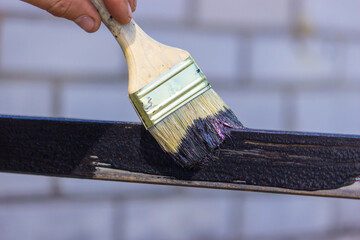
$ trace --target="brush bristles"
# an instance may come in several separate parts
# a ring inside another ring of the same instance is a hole
[[[225,104],[220,97],[216,94],[214,90],[210,89],[209,90],[183,106],[160,122],[148,130],[163,149],[171,155],[176,161],[180,165],[184,167],[192,168],[200,163],[210,152],[216,148],[223,142],[225,138],[229,136],[232,128],[243,128],[243,127],[231,110]]]

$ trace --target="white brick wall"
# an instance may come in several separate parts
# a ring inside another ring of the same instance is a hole
[[[166,0],[153,0],[151,1],[142,1],[138,2],[137,8],[134,14],[134,19],[140,23],[143,22],[146,24],[149,20],[152,21],[156,20],[161,21],[173,21],[180,22],[184,21],[186,13],[187,8],[186,1],[182,0],[174,0],[170,1]]]
[[[234,111],[244,125],[251,128],[351,133],[360,135],[360,84],[359,0],[328,1],[292,0],[148,0],[139,2],[134,18],[150,36],[163,43],[188,50],[199,64],[221,97]],[[356,213],[359,207],[358,201],[276,195],[124,183],[38,177],[9,174],[0,174],[0,239],[105,239],[246,239],[327,239],[329,232],[337,234],[330,240],[359,239],[358,229],[360,220]],[[0,0],[0,114],[32,115],[111,120],[139,121],[127,97],[126,64],[120,48],[105,27],[95,34],[86,34],[73,23],[53,17],[46,12],[19,1]],[[314,31],[311,35],[297,35],[292,26],[298,26],[298,17],[305,19]]]
[[[1,70],[19,72],[23,71],[37,72],[71,74],[69,73],[87,74],[102,73],[113,74],[125,72],[126,66],[124,58],[120,48],[117,43],[108,30],[103,27],[98,33],[92,34],[88,34],[81,30],[73,23],[64,20],[60,20],[55,19],[50,21],[40,20],[6,20],[3,25],[2,32],[3,38],[1,42]]]
[[[347,49],[346,65],[347,77],[351,83],[358,85],[360,82],[360,44],[348,44]]]
[[[23,80],[9,80],[5,81],[0,81],[0,114],[24,115],[39,116],[49,116],[51,111],[51,101],[50,84],[42,82],[27,82]]]
[[[11,12],[14,13],[29,13],[39,15],[48,15],[42,9],[36,8],[22,1],[16,1],[0,0],[0,12],[7,13]]]
[[[297,116],[297,130],[304,131],[326,132],[335,133],[360,134],[360,114],[358,110],[360,102],[360,95],[356,92],[342,91],[344,92],[336,91],[315,91],[317,92],[299,94],[297,100],[297,107],[298,111]]]
[[[334,236],[334,238],[332,239],[337,240],[358,240],[359,236],[360,235],[356,234],[356,232],[354,233],[350,233],[345,235],[339,236]]]
[[[286,27],[289,23],[289,0],[236,0],[238,1],[226,0],[219,1],[213,0],[199,0],[199,6],[197,14],[200,23],[207,24],[213,24],[215,25],[224,24],[232,26],[251,28]]]
[[[169,198],[141,201],[142,200],[129,202],[125,205],[120,205],[121,210],[120,214],[125,214],[126,218],[124,222],[125,235],[125,239],[133,240],[148,239],[164,240],[169,239],[223,239],[226,235],[228,231],[227,225],[228,221],[228,215],[231,211],[228,207],[227,199],[185,198],[179,198]]]
[[[339,63],[344,59],[345,52],[340,51],[344,49],[331,42],[313,41],[315,40],[304,41],[288,38],[271,37],[271,38],[255,38],[252,45],[252,74],[256,82],[263,82],[267,84],[273,84],[277,82],[284,83],[300,83],[298,82],[312,83],[315,81],[327,81],[337,77],[344,72],[343,65]]]
[[[333,1],[323,0],[319,0],[315,1],[311,0],[303,0],[304,14],[317,29],[318,30],[334,30],[339,33],[345,35],[349,32],[360,32],[359,24],[360,20],[360,15],[358,14],[358,10],[360,7],[360,1],[356,0]]]
[[[231,108],[243,125],[250,128],[271,129],[278,130],[282,129],[282,101],[280,93],[269,93],[265,91],[255,91],[247,89],[245,90],[223,90],[219,89],[217,92],[222,98],[227,105]]]
[[[2,239],[16,239],[45,240],[52,239],[56,240],[69,239],[79,239],[96,240],[100,239],[107,240],[112,240],[112,228],[111,219],[112,213],[110,204],[99,202],[95,203],[79,202],[72,202],[54,201],[56,202],[28,204],[17,204],[5,206],[0,206],[0,230]]]
[[[340,226],[342,225],[353,226],[357,228],[359,228],[360,224],[360,218],[359,214],[355,214],[360,210],[360,202],[356,200],[345,200],[347,201],[341,200],[343,201],[339,201],[339,210],[338,210],[340,214],[338,221]]]
[[[59,179],[59,190],[62,195],[69,196],[77,196],[87,198],[93,198],[110,199],[115,197],[128,198],[138,198],[150,196],[157,194],[166,196],[172,194],[177,193],[178,189],[176,187],[147,184],[128,183],[120,182],[96,181],[97,180],[71,179]]]
[[[0,173],[0,198],[14,197],[19,196],[17,197],[32,196],[36,195],[45,196],[51,194],[51,182],[53,179],[46,177],[38,176],[34,176],[14,174],[4,173]]]
[[[61,115],[65,117],[74,118],[96,119],[138,122],[140,121],[133,108],[128,98],[127,85],[126,83],[118,84],[103,84],[99,83],[74,83],[64,84],[62,93],[62,104]]]
[[[335,220],[332,210],[335,206],[336,200],[332,199],[328,199],[307,197],[272,195],[261,195],[261,197],[246,199],[243,209],[243,213],[244,223],[242,229],[244,236],[249,238],[273,236],[286,236],[299,235],[309,233],[316,232],[320,229],[324,231],[331,229],[335,224]]]
[[[158,30],[154,28],[146,28],[146,31],[156,40],[167,45],[187,50],[193,57],[198,64],[209,79],[210,82],[212,78],[220,79],[222,83],[234,84],[242,74],[244,66],[242,66],[239,60],[241,56],[241,39],[237,38],[235,34],[220,34],[203,32],[195,30]]]

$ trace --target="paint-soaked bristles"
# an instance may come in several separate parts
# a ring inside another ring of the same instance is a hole
[[[154,126],[149,129],[150,132],[163,149],[171,155],[176,161],[180,165],[188,168],[192,168],[202,162],[202,160],[223,142],[230,134],[231,129],[236,128],[243,128],[243,126],[234,114],[225,104],[219,96],[211,88],[204,93],[180,108],[176,111]]]

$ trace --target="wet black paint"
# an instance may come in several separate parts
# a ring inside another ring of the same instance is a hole
[[[114,168],[135,172],[166,176],[176,179],[234,183],[241,182],[251,185],[278,187],[299,190],[309,190],[333,189],[353,184],[360,175],[360,137],[333,135],[279,132],[252,130],[247,129],[231,131],[231,136],[202,163],[204,164],[193,170],[187,170],[177,165],[168,155],[163,152],[152,137],[141,125],[124,123],[87,121],[16,118],[0,117],[0,171],[31,173],[47,175],[91,177],[95,169],[92,161],[110,164]]]
[[[216,115],[211,115],[204,119],[198,119],[194,121],[192,125],[188,127],[186,137],[182,139],[177,152],[171,155],[180,166],[188,168],[194,168],[201,164],[204,160],[204,158],[211,154],[225,139],[229,137],[232,129],[244,128],[233,112],[229,109],[225,109],[225,111],[219,111]]]

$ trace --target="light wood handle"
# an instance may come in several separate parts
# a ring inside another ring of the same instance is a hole
[[[189,55],[187,51],[167,46],[160,43],[154,40],[150,37],[136,24],[134,20],[127,24],[123,25],[116,21],[110,14],[106,8],[102,0],[91,0],[92,3],[98,11],[101,17],[102,21],[108,28],[114,36],[121,47],[125,56],[128,65],[129,77],[129,94],[135,92],[154,80],[159,76],[169,70],[173,66],[186,59]]]

